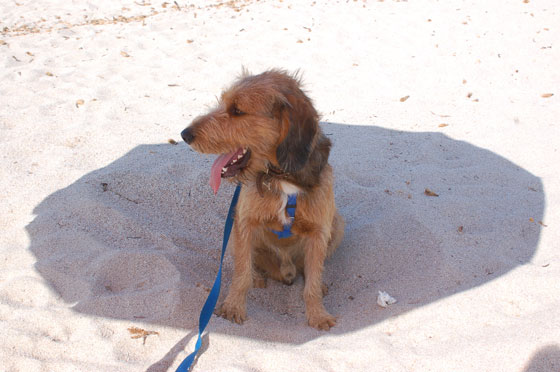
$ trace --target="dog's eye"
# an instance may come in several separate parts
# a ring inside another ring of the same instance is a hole
[[[233,106],[231,110],[231,114],[234,116],[240,116],[246,114],[237,108],[238,107]]]

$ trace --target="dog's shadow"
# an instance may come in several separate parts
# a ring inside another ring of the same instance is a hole
[[[335,170],[335,194],[338,207],[347,222],[344,241],[326,265],[324,278],[330,290],[324,301],[327,309],[339,317],[338,324],[331,332],[341,334],[358,330],[385,319],[493,280],[531,259],[537,247],[544,208],[544,189],[539,178],[496,154],[439,133],[420,133],[396,131],[377,127],[322,123],[323,130],[335,143],[329,159]],[[184,328],[186,333],[196,328],[200,311],[217,272],[223,227],[233,188],[225,184],[215,197],[207,183],[212,157],[198,154],[182,143],[176,146],[169,144],[141,145],[107,166],[84,176],[71,185],[50,195],[35,208],[36,217],[27,227],[31,242],[30,248],[37,258],[36,268],[50,285],[77,311],[98,316]],[[248,321],[241,327],[215,316],[210,324],[211,331],[276,342],[302,343],[325,334],[306,326],[302,296],[303,281],[300,277],[292,287],[270,281],[268,289],[251,289],[248,300]],[[398,300],[388,308],[377,307],[376,300],[379,290],[386,291]],[[233,266],[230,256],[226,254],[222,299],[230,282]]]

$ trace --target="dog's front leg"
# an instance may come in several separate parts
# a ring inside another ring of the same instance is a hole
[[[233,259],[234,261],[234,272],[229,292],[225,300],[217,314],[233,322],[241,324],[247,319],[246,310],[246,299],[248,290],[252,287],[253,283],[252,243],[252,228],[246,224],[235,221],[233,230],[234,234]]]
[[[320,330],[328,330],[336,324],[336,318],[327,312],[322,302],[323,296],[323,290],[322,275],[324,262],[326,258],[328,240],[323,232],[318,232],[308,237],[305,245],[304,268],[305,280],[304,295],[304,299],[306,307],[306,315],[309,325]]]

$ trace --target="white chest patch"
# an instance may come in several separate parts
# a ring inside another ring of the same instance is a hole
[[[283,193],[287,195],[298,194],[301,190],[300,188],[292,184],[285,181],[280,181],[280,185],[283,192]]]
[[[302,190],[294,185],[285,181],[280,181],[280,185],[283,192],[282,195],[282,201],[281,206],[278,212],[278,217],[280,221],[283,225],[287,225],[290,222],[285,210],[288,200],[288,195],[297,194]]]

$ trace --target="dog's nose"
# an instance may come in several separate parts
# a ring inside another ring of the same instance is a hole
[[[181,136],[186,143],[189,144],[193,141],[195,137],[190,127],[188,127],[181,132]]]

